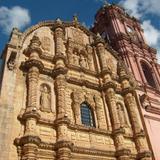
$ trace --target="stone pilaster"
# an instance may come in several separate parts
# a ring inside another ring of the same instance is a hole
[[[65,60],[64,45],[64,41],[63,43],[64,35],[64,27],[60,19],[57,19],[54,28],[52,28],[54,32],[55,46],[55,52],[54,63],[56,64],[56,68],[60,68],[65,66],[65,62],[66,58]]]
[[[96,48],[98,57],[99,57],[100,64],[102,72],[107,69],[107,64],[105,56],[105,44],[103,40],[102,41],[101,37],[97,36],[96,40],[95,41]]]
[[[56,145],[57,155],[58,160],[68,160],[70,159],[71,151],[71,143],[72,142],[68,141],[68,125],[70,122],[70,121],[66,113],[65,98],[65,87],[66,81],[65,83],[64,75],[59,75],[58,77],[57,75],[56,81],[57,99],[57,118],[55,122],[57,129],[57,141]]]
[[[119,69],[118,74],[119,74],[122,87],[122,93],[124,97],[125,103],[127,107],[128,112],[131,122],[134,134],[135,141],[137,150],[138,151],[137,158],[141,160],[151,160],[151,153],[148,147],[148,146],[144,132],[141,124],[140,123],[140,115],[139,115],[137,103],[135,97],[134,90],[131,86],[129,81],[129,77],[124,68],[123,64],[119,64],[118,69]]]
[[[106,129],[107,127],[104,113],[103,108],[102,102],[101,99],[102,99],[101,96],[97,95],[95,95],[94,99],[95,99],[96,113],[97,115],[98,127],[102,129]]]
[[[57,109],[57,116],[55,122],[55,124],[57,128],[57,141],[55,145],[57,154],[57,160],[68,160],[70,159],[71,151],[71,143],[72,142],[68,141],[68,125],[70,122],[70,121],[67,115],[65,98],[66,82],[65,74],[67,73],[67,70],[65,66],[65,58],[66,58],[61,51],[60,47],[63,47],[57,45],[62,45],[63,39],[62,41],[63,30],[61,27],[61,23],[57,22],[58,24],[56,28],[55,29],[55,35],[57,46],[56,51],[56,55],[54,58],[55,63],[56,65],[54,70],[53,71],[53,76],[55,79],[55,88],[57,97],[57,101],[56,105]]]
[[[55,83],[57,96],[57,110],[58,114],[57,112],[57,117],[60,118],[64,117],[65,113],[66,115],[65,99],[65,93],[66,83],[65,76],[61,74],[57,76],[56,79]]]
[[[114,83],[115,82],[109,81],[107,83],[105,78],[105,83],[103,88],[105,89],[106,100],[109,107],[111,120],[112,124],[113,131],[113,135],[116,149],[116,155],[118,159],[119,160],[128,160],[131,152],[130,150],[126,148],[124,141],[124,129],[120,127],[119,123],[120,123],[118,118],[117,109],[116,111],[117,106],[116,102],[115,87],[116,87]],[[109,79],[111,79],[110,75],[109,74],[104,77],[110,77]]]
[[[38,129],[36,128],[37,122],[40,117],[40,116],[37,110],[37,89],[40,71],[43,67],[43,65],[39,58],[40,50],[40,44],[41,44],[38,37],[34,35],[33,37],[26,53],[29,57],[29,58],[23,65],[27,72],[27,106],[25,111],[22,117],[22,119],[25,125],[25,129],[24,136],[20,138],[19,143],[19,144],[22,148],[22,152],[23,152],[21,160],[37,160],[37,157],[38,147],[41,141],[36,131]]]

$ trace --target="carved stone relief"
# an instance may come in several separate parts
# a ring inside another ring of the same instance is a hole
[[[109,58],[106,59],[106,62],[109,70],[113,71],[114,70],[114,66],[113,59],[109,57]]]
[[[36,130],[35,131],[36,127],[36,121],[34,119],[30,119],[26,121],[26,128],[24,129],[26,129],[25,133],[26,135],[30,134],[31,135],[35,134]]]
[[[80,56],[79,58],[78,51],[74,51],[73,54],[72,58],[73,56],[73,63],[71,64],[78,66],[79,66]]]
[[[51,48],[51,41],[49,37],[43,36],[45,37],[42,37],[41,41],[41,45],[42,49],[49,52]]]
[[[82,67],[81,68],[89,70],[94,71],[93,54],[93,49],[90,45],[86,45],[86,47],[84,46],[78,45],[71,41],[71,39],[69,39],[68,42],[67,47],[68,55],[68,59],[69,63],[78,67]]]
[[[73,102],[72,107],[75,119],[75,122],[76,124],[80,124],[80,105],[83,100],[82,94],[81,91],[77,91],[75,90],[72,94],[72,96],[71,94]]]
[[[42,84],[40,87],[40,110],[46,112],[51,112],[51,91],[49,86],[45,84]]]
[[[96,111],[98,124],[98,127],[102,129],[106,129],[105,117],[103,107],[101,101],[102,103],[101,97],[99,95],[95,95],[94,98]]]
[[[124,127],[128,126],[128,125],[125,112],[124,110],[124,106],[122,104],[118,103],[117,104],[117,110],[118,118],[120,123],[120,127]]]
[[[80,59],[79,63],[82,68],[84,68],[88,69],[89,68],[88,65],[88,60],[86,56],[82,54],[80,54]]]
[[[79,31],[81,30],[75,29],[73,27],[72,32],[73,38],[76,43],[83,44],[84,43],[83,36],[82,37],[83,32]]]
[[[85,97],[85,101],[89,103],[93,110],[95,110],[95,103],[93,98],[95,96],[90,93],[91,92],[86,92]]]
[[[94,67],[93,56],[93,48],[89,45],[87,45],[86,50],[87,48],[88,61],[88,65],[90,70],[94,71]]]

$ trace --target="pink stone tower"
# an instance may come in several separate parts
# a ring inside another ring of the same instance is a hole
[[[140,23],[136,18],[132,17],[126,13],[124,9],[117,5],[111,4],[106,4],[98,11],[95,17],[95,21],[94,26],[92,29],[93,32],[98,33],[104,38],[106,42],[110,44],[117,53],[121,59],[122,58],[126,65],[134,75],[136,80],[138,84],[137,93],[137,99],[139,102],[139,107],[145,127],[148,133],[148,138],[150,142],[153,153],[156,160],[160,160],[160,140],[159,136],[160,132],[160,66],[157,62],[156,54],[156,50],[148,45],[145,40],[143,30]]]

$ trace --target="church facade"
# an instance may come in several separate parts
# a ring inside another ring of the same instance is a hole
[[[63,22],[59,19],[52,21],[45,21],[31,27],[22,34],[18,29],[13,29],[10,40],[4,49],[2,57],[4,60],[1,84],[0,109],[0,121],[1,126],[0,133],[0,159],[11,160],[95,160],[99,159],[106,160],[152,160],[154,157],[153,150],[142,112],[137,89],[139,86],[130,70],[126,66],[118,51],[112,49],[109,43],[104,40],[101,36],[90,31],[81,25],[78,21],[75,16],[72,22]]]

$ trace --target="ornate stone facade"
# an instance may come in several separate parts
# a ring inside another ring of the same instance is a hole
[[[152,155],[142,123],[138,108],[138,104],[135,91],[136,87],[133,82],[132,76],[129,76],[129,72],[120,59],[116,56],[116,52],[109,47],[100,36],[94,34],[85,28],[74,18],[73,22],[62,22],[59,18],[55,21],[50,21],[42,22],[30,28],[23,33],[13,31],[10,42],[6,47],[3,53],[4,61],[5,59],[3,76],[1,86],[1,107],[0,112],[5,117],[1,117],[2,127],[0,134],[3,139],[1,144],[7,144],[7,148],[0,147],[1,159],[10,160],[47,160],[51,159],[60,160],[95,160],[99,159],[106,160],[136,160],[152,160]],[[87,105],[89,106],[87,111],[93,125],[84,124],[85,116],[83,111]],[[3,131],[6,132],[3,125],[8,122],[11,124],[7,128],[11,131],[3,136]],[[8,61],[12,53],[16,53],[14,61]],[[6,65],[11,62],[14,67]],[[10,121],[6,118],[9,114]]]

